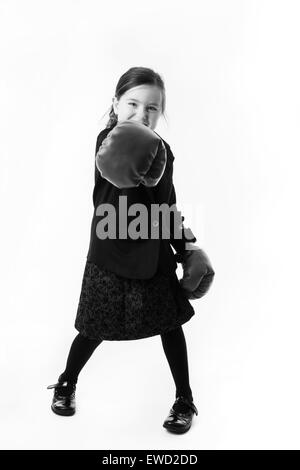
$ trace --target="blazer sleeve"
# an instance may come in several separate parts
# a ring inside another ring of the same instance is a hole
[[[94,162],[95,174],[95,185],[99,179],[100,173],[96,165],[96,156],[99,149],[103,141],[107,134],[109,129],[107,128],[103,130],[99,133],[99,134],[96,141],[95,152]]]
[[[171,223],[170,243],[176,251],[177,256],[177,260],[179,263],[181,259],[180,257],[185,251],[185,242],[195,243],[197,240],[191,229],[184,226],[183,222],[185,218],[181,214],[181,221],[179,227],[176,227]],[[177,210],[177,201],[175,188],[173,182],[173,163],[175,158],[169,144],[165,142],[169,153],[172,164],[172,168],[171,173],[172,182],[171,189],[169,197],[169,206],[175,204]],[[180,235],[180,238],[175,238],[174,233],[175,230],[179,231]],[[177,219],[173,218],[173,223]]]
[[[96,155],[101,144],[107,134],[109,130],[110,129],[106,128],[100,132],[97,138],[96,143],[95,149],[94,166],[94,188],[92,197],[93,201],[94,207],[96,206],[96,198],[99,191],[103,184],[104,180],[103,180],[99,171],[96,165]],[[108,181],[107,184],[109,184]]]
[[[185,218],[181,215],[181,223],[179,227],[174,227],[174,230],[178,230],[180,234],[180,238],[175,238],[173,229],[170,237],[170,243],[174,248],[177,254],[180,255],[184,253],[185,249],[185,242],[195,243],[197,240],[191,229],[184,226],[183,222]],[[174,203],[177,209],[176,200],[176,193],[175,188],[173,182],[172,184],[171,193],[169,203],[171,207]],[[176,220],[174,216],[174,220]]]

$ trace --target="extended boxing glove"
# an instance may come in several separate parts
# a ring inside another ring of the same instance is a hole
[[[118,188],[129,188],[136,187],[142,184],[149,187],[156,186],[164,172],[167,160],[167,154],[165,146],[161,138],[151,129],[143,124],[129,120],[125,120],[118,123],[107,135],[103,141],[96,155],[96,165],[102,176]]]
[[[183,273],[183,277],[179,282],[183,290],[186,297],[191,300],[203,297],[209,289],[213,281],[215,273],[205,252],[197,246],[189,243],[185,244],[187,248],[185,252],[175,255],[176,261],[182,263]]]

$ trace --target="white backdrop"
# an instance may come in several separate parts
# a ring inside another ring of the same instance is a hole
[[[103,2],[94,0],[34,1],[0,0],[1,100],[0,178],[1,202],[1,367],[1,448],[6,449],[270,449],[299,448],[299,292],[298,288],[299,238],[298,208],[299,192],[299,3],[295,1],[258,0],[128,1]],[[211,260],[217,275],[208,296],[192,302],[197,314],[183,326],[187,342],[191,385],[198,413],[188,434],[177,436],[169,433],[161,426],[175,398],[175,388],[159,336],[140,340],[102,343],[81,372],[77,388],[77,414],[70,418],[56,416],[50,409],[53,391],[45,389],[63,370],[71,342],[77,333],[74,324],[90,233],[96,137],[107,121],[109,109],[118,78],[131,66],[148,66],[161,74],[166,84],[168,121],[161,120],[156,131],[169,142],[175,156],[174,177],[178,206]]]

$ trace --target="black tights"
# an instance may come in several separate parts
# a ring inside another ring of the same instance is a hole
[[[189,383],[189,376],[187,351],[184,333],[181,325],[177,328],[160,335],[163,347],[176,387],[176,397],[183,395],[193,400],[192,392]],[[60,380],[68,380],[77,383],[78,375],[97,347],[103,340],[97,340],[89,339],[79,333],[75,338],[71,346],[68,357],[65,370],[60,376]]]

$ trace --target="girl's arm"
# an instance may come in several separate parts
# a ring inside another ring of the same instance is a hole
[[[197,241],[197,239],[190,228],[185,227],[183,223],[184,217],[185,216],[181,216],[181,222],[179,227],[175,227],[173,228],[181,233],[181,238],[174,238],[173,231],[170,238],[170,242],[173,247],[178,255],[183,254],[186,250],[192,248],[187,248]],[[175,188],[173,183],[170,198],[169,204],[171,207],[174,203],[176,206],[176,193]],[[176,220],[175,216],[173,220]]]

